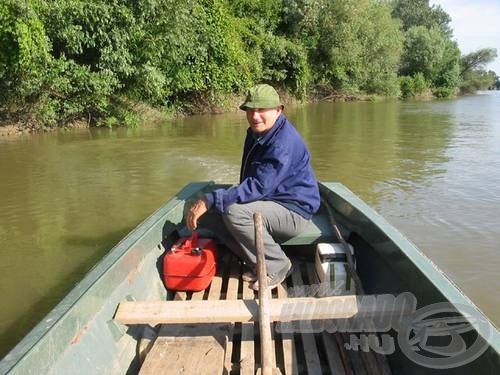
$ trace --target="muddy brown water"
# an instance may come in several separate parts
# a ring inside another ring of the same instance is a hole
[[[0,314],[0,357],[6,354],[121,238],[189,181],[211,180],[233,183],[238,179],[242,142],[247,127],[244,113],[238,112],[221,115],[192,117],[155,127],[136,129],[88,129],[12,137],[0,137],[0,295],[2,299]],[[313,166],[319,180],[340,181],[357,194],[400,230],[442,269],[498,326],[500,322],[499,292],[500,244],[500,92],[484,92],[453,100],[421,102],[385,102],[317,103],[286,109],[286,114],[296,125],[311,150]]]

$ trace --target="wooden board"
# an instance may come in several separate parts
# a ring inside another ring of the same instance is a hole
[[[140,371],[140,375],[149,374],[218,374],[222,373],[226,344],[229,331],[229,326],[226,324],[215,324],[200,325],[181,325],[163,326],[159,336],[145,360]]]
[[[254,322],[258,320],[258,301],[250,299],[224,300],[211,301],[203,300],[169,301],[149,301],[145,302],[129,301],[120,303],[115,318],[120,324],[149,324],[153,325],[171,323],[212,323],[235,322]],[[351,295],[318,298],[310,297],[301,297],[285,299],[270,299],[269,304],[270,317],[271,321],[283,321],[325,319],[340,319],[351,318],[360,313],[359,305],[363,297]],[[378,317],[385,314],[411,314],[411,306],[406,304],[391,310],[388,306],[380,304],[369,310],[363,310],[363,318]],[[341,308],[331,308],[334,306],[341,306]],[[298,275],[296,281],[301,281]]]
[[[295,351],[295,343],[293,334],[289,333],[281,333],[281,341],[283,357],[283,365],[282,367],[285,374],[298,374],[298,368],[297,357]],[[287,290],[281,285],[277,289],[277,298],[287,298],[288,296]],[[276,324],[275,329],[276,331]]]
[[[319,335],[321,341],[326,350],[325,351],[327,361],[328,373],[336,375],[351,375],[352,373],[351,368],[347,360],[343,359],[348,357],[344,347],[339,347],[338,342],[335,335],[341,335],[337,333],[329,333],[323,330]],[[310,285],[316,282],[315,270],[313,263],[305,263],[306,273],[307,279],[305,283]]]
[[[311,333],[301,332],[300,335],[301,336],[305,359],[306,370],[308,374],[322,374],[321,366],[321,362],[319,357],[318,350],[315,339],[314,334]],[[292,275],[293,284],[296,286],[304,285],[301,274],[300,272],[293,272]],[[294,301],[299,298],[293,298]],[[322,301],[323,299],[317,299]]]
[[[254,326],[253,322],[244,322],[241,326],[241,338],[240,361],[240,373],[243,375],[251,374],[255,374],[255,339]],[[250,284],[246,282],[243,282],[242,297],[250,301],[254,301],[255,296],[254,291],[250,288]],[[255,327],[259,327],[256,324]]]
[[[227,256],[226,258],[227,266],[225,267],[228,274],[226,275],[227,283],[227,290],[225,294],[225,298],[229,300],[234,300],[238,299],[238,295],[240,267],[236,257],[232,256]],[[231,324],[231,331],[229,335],[227,344],[224,362],[224,374],[228,375],[232,370],[232,359],[233,347],[235,340],[235,328],[234,324]],[[209,300],[217,300],[223,297],[221,292],[219,295],[215,294],[209,294]]]

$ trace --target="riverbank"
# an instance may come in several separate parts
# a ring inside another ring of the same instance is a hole
[[[210,114],[223,114],[237,111],[244,95],[235,95],[226,96],[216,104],[210,103],[203,98],[197,98],[190,102],[179,108],[158,109],[150,106],[144,103],[134,102],[125,99],[121,102],[126,104],[125,108],[138,117],[136,122],[142,127],[148,126],[155,126],[168,120],[184,118],[188,116]],[[59,126],[45,126],[32,121],[22,120],[15,121],[9,120],[0,121],[0,136],[14,136],[54,131],[58,129],[68,129],[66,130],[94,127],[118,127],[127,125],[118,122],[112,125],[103,124],[99,125],[94,121],[93,122],[83,119],[78,119]],[[287,107],[293,107],[297,105],[323,101],[338,102],[361,101],[377,101],[387,99],[379,96],[360,94],[356,95],[336,92],[327,92],[319,90],[304,100],[299,100],[286,91],[278,90],[283,103]],[[29,114],[25,118],[30,118]]]
[[[239,111],[239,106],[244,98],[244,94],[232,94],[214,101],[209,100],[202,96],[191,98],[191,101],[180,106],[164,108],[156,108],[144,103],[121,98],[117,100],[121,109],[127,111],[137,118],[132,123],[141,125],[128,125],[124,123],[107,121],[90,121],[86,119],[77,119],[59,126],[47,126],[34,122],[31,115],[25,115],[26,121],[0,120],[0,136],[14,136],[55,131],[59,129],[69,130],[96,127],[111,127],[109,128],[132,126],[149,127],[158,125],[166,121],[183,118],[195,115],[216,114],[221,114]],[[296,98],[287,91],[277,89],[282,102],[287,108],[310,103],[325,102],[345,102],[366,101],[377,102],[395,98],[371,94],[353,94],[333,91],[317,86],[306,99],[301,100]],[[412,98],[413,99],[426,101],[436,99],[431,90],[427,90],[419,95]]]
[[[69,130],[96,127],[110,127],[125,126],[127,125],[118,123],[111,125],[101,125],[97,126],[95,122],[92,123],[85,119],[77,119],[70,122],[57,126],[46,126],[35,122],[24,120],[13,121],[9,120],[0,121],[0,136],[17,136],[29,134],[33,134],[47,132],[52,132],[61,129]],[[129,103],[128,109],[137,116],[137,123],[139,123],[143,126],[153,126],[164,121],[180,115],[169,112],[163,112],[159,110],[142,103]]]

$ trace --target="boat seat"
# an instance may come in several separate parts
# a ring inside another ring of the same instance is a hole
[[[333,229],[329,221],[327,214],[321,214],[319,215],[315,215],[305,230],[300,234],[281,244],[284,245],[308,245],[320,242],[337,242],[337,239]]]
[[[338,242],[336,236],[326,213],[322,213],[314,216],[313,218],[304,231],[298,235],[280,244],[286,246],[309,245],[320,242]],[[200,237],[215,237],[213,233],[206,229],[202,228],[198,230]],[[178,231],[179,236],[190,236],[190,231],[185,227]]]

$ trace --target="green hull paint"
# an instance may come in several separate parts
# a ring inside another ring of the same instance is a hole
[[[140,334],[137,327],[128,328],[115,324],[112,318],[119,302],[126,299],[147,300],[165,299],[166,293],[158,274],[158,259],[163,253],[160,244],[169,245],[169,235],[180,227],[186,202],[201,192],[218,187],[212,183],[194,183],[187,186],[135,229],[110,251],[62,301],[0,362],[0,374],[38,374],[42,373],[73,374],[134,373],[138,365],[135,359],[137,338]],[[466,296],[426,257],[400,233],[345,187],[337,183],[326,183],[321,185],[322,193],[334,210],[339,223],[352,233],[348,240],[355,246],[358,270],[366,290],[369,294],[411,292],[417,297],[418,307],[440,302],[448,301],[480,313]],[[490,346],[480,357],[466,365],[447,371],[451,373],[499,373],[500,332],[489,323],[488,327],[479,333]],[[285,243],[291,248],[297,245],[309,247],[317,240],[328,241],[334,239],[326,218],[318,215],[307,232]],[[397,350],[388,359],[394,373],[417,374],[433,373],[439,371],[416,365]],[[476,329],[481,329],[481,325],[471,322]]]

